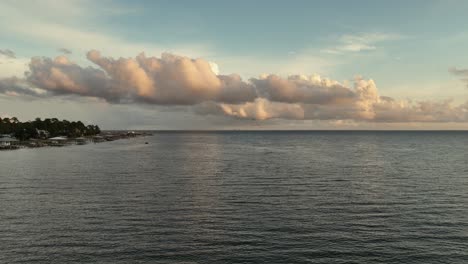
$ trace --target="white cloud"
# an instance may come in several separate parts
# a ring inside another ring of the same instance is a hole
[[[129,56],[146,50],[149,54],[159,54],[163,52],[170,52],[192,56],[206,56],[210,54],[205,44],[189,43],[182,45],[161,46],[150,43],[134,41],[117,37],[115,35],[106,33],[98,27],[90,26],[97,23],[91,23],[99,16],[110,13],[114,14],[115,10],[121,10],[114,5],[108,7],[105,1],[58,1],[51,0],[47,1],[0,1],[0,29],[2,33],[15,36],[24,41],[31,41],[57,47],[66,47],[81,53],[91,49],[106,50],[110,55]]]
[[[0,57],[0,79],[9,77],[14,76],[21,77],[25,74],[23,73],[28,70],[28,64],[30,60],[29,58],[14,58],[16,59],[8,58],[4,58]]]
[[[364,33],[362,34],[354,34],[356,35],[349,34],[343,35],[337,39],[338,44],[332,46],[328,48],[322,49],[322,52],[332,54],[340,54],[350,52],[357,52],[372,51],[377,49],[378,47],[377,45],[382,42],[394,40],[401,38],[401,36],[396,34],[370,33]]]
[[[213,62],[209,62],[209,64],[211,68],[211,69],[213,72],[214,73],[217,75],[221,74],[220,73],[219,67],[218,64],[217,64]]]

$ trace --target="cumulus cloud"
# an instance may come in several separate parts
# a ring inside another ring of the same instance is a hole
[[[256,91],[252,85],[243,81],[238,75],[216,75],[213,71],[210,63],[202,59],[192,59],[167,53],[162,54],[161,58],[147,57],[143,52],[134,58],[114,58],[102,56],[100,52],[94,50],[87,52],[87,58],[99,67],[83,67],[71,61],[64,54],[53,59],[41,57],[32,58],[29,65],[30,69],[25,79],[35,86],[51,93],[60,95],[71,94],[101,98],[113,103],[127,103],[140,102],[153,104],[174,105],[191,105],[206,101],[212,101],[228,103],[235,103],[253,101],[256,97]]]
[[[0,79],[0,95],[4,94],[8,96],[19,96],[24,95],[28,96],[41,97],[44,95],[44,91],[40,89],[31,86],[28,82],[23,79],[22,79],[15,77],[12,77],[8,78]]]
[[[211,102],[200,104],[195,107],[195,112],[202,115],[224,115],[241,119],[264,120],[276,118],[287,119],[298,119],[296,120],[304,119],[304,110],[299,104],[293,104],[277,102],[272,102],[264,98],[258,98],[254,101],[241,104],[219,104]]]
[[[457,106],[452,100],[447,100],[439,102],[423,101],[413,103],[410,101],[398,101],[390,98],[386,98],[373,106],[375,114],[375,116],[373,120],[377,122],[468,122],[468,104],[466,103]]]
[[[255,85],[261,95],[269,100],[288,103],[301,103],[322,104],[341,101],[352,100],[354,93],[348,88],[333,80],[322,78],[318,75],[309,76],[299,75],[294,75],[284,79],[275,75],[268,75],[257,78],[252,78],[251,80]]]
[[[355,78],[354,87],[348,87],[336,81],[321,77],[317,75],[307,76],[294,75],[287,78],[283,78],[273,75],[269,75],[258,79],[252,79],[258,90],[260,95],[273,102],[277,102],[293,104],[299,104],[303,111],[303,119],[347,119],[372,120],[375,116],[373,109],[374,104],[378,103],[380,99],[374,80],[365,80],[361,78]]]
[[[16,57],[15,53],[11,50],[7,49],[0,49],[0,55],[2,55],[8,58],[16,58]]]
[[[351,85],[316,75],[291,75],[286,77],[270,74],[244,81],[238,74],[219,75],[217,65],[202,59],[194,59],[164,52],[160,57],[148,57],[143,53],[131,58],[115,58],[103,56],[98,50],[92,50],[87,53],[87,58],[93,66],[83,67],[71,61],[65,54],[55,58],[39,57],[32,58],[29,64],[29,69],[24,78],[12,78],[0,79],[0,94],[11,96],[26,95],[40,97],[67,95],[82,96],[101,99],[111,103],[142,103],[148,105],[190,106],[197,114],[223,116],[239,119],[261,120],[276,119],[305,120],[327,120],[341,122],[345,120],[356,122],[468,122],[468,104],[457,105],[451,101],[428,101],[414,102],[407,100],[398,100],[380,95],[375,82],[371,79],[355,78]],[[454,74],[464,76],[468,74],[465,70],[453,69]]]
[[[278,118],[284,119],[313,120],[350,120],[364,122],[383,122],[387,123],[404,122],[468,122],[468,104],[457,105],[450,101],[434,102],[428,101],[414,102],[406,100],[398,100],[384,96],[380,96],[374,81],[356,78],[351,88],[332,80],[324,79],[317,75],[309,76],[290,76],[284,79],[270,74],[261,78],[251,80],[255,83],[261,97],[254,101],[238,105],[206,103],[198,106],[195,111],[200,114],[224,115],[242,119],[249,119],[262,120]]]

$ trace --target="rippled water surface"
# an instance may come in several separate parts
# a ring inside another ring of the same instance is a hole
[[[232,132],[188,133],[156,133],[150,137],[60,148],[26,149],[0,152],[0,263],[239,263],[468,263],[468,132]]]

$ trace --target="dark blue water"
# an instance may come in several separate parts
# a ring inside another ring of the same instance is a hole
[[[215,132],[209,133],[157,133],[153,136],[91,145],[56,148],[27,149],[0,152],[0,263],[294,263],[468,263],[468,132]]]

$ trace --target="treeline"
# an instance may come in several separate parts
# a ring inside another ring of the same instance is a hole
[[[43,120],[37,117],[34,121],[20,122],[17,118],[13,117],[14,118],[0,118],[0,134],[11,134],[15,137],[21,140],[27,140],[31,138],[43,138],[61,136],[73,137],[90,136],[96,135],[100,133],[100,128],[96,125],[85,125],[80,121],[74,121],[60,120],[56,118],[47,118]]]

